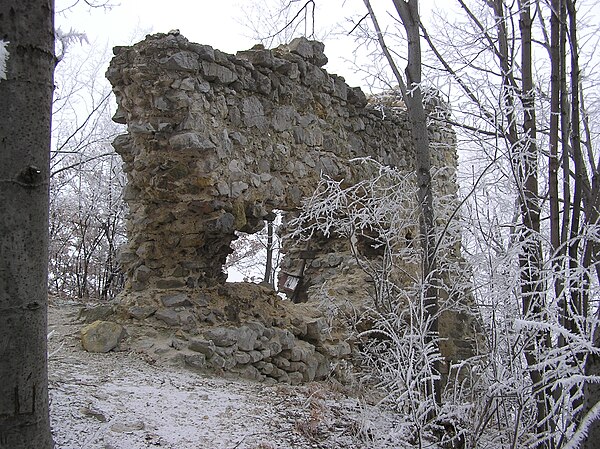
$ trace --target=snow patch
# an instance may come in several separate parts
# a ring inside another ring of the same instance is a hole
[[[7,79],[6,74],[7,66],[7,62],[9,57],[9,53],[7,49],[9,42],[4,40],[0,39],[0,80],[4,79],[5,80]]]
[[[216,378],[186,369],[176,362],[159,364],[152,360],[153,330],[146,336],[149,348],[146,354],[125,350],[103,354],[88,353],[82,349],[78,336],[82,323],[77,320],[80,304],[65,304],[49,307],[49,388],[52,429],[56,449],[145,449],[152,447],[171,449],[191,448],[196,449],[312,449],[316,447],[323,449],[412,449],[404,428],[397,429],[398,416],[343,393],[343,388],[334,382],[316,382],[299,386],[259,383],[237,379]]]

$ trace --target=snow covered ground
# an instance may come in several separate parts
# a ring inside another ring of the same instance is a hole
[[[76,321],[78,309],[73,303],[49,307],[49,376],[52,428],[57,449],[136,449],[156,447],[175,449],[198,449],[355,448],[409,448],[405,436],[395,434],[393,417],[357,398],[344,395],[334,382],[312,383],[304,386],[272,385],[210,377],[179,367],[155,365],[140,354],[125,351],[102,354],[87,353],[81,347],[78,336],[82,323]]]

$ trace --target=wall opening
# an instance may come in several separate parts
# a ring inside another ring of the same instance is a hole
[[[247,282],[267,284],[275,288],[279,271],[281,252],[281,238],[280,233],[283,216],[283,212],[275,209],[265,218],[263,228],[255,233],[235,232],[237,239],[231,243],[232,252],[227,258],[225,269],[227,273],[227,282]]]

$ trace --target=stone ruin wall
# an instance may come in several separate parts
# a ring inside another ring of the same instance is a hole
[[[113,120],[127,125],[127,133],[116,138],[113,145],[123,159],[128,181],[124,196],[130,210],[127,225],[129,241],[120,258],[128,280],[121,303],[123,312],[135,321],[178,330],[170,344],[191,366],[233,371],[250,378],[297,382],[311,380],[330,374],[334,363],[351,355],[351,348],[342,335],[331,331],[324,316],[311,302],[296,305],[283,301],[265,286],[225,283],[224,264],[236,231],[257,232],[274,210],[296,212],[303,199],[312,194],[322,173],[349,183],[367,175],[365,168],[349,160],[367,156],[410,172],[415,164],[405,111],[369,104],[362,90],[349,87],[342,77],[327,73],[322,67],[327,61],[322,44],[302,38],[271,50],[259,46],[230,55],[205,45],[194,44],[176,33],[152,35],[132,47],[117,47],[107,74],[117,99],[118,109]],[[304,290],[346,273],[343,283],[356,295],[366,295],[364,276],[357,276],[348,251],[340,242],[322,240],[313,247],[308,261],[298,245],[287,244],[283,268],[292,271],[305,264]],[[434,119],[429,126],[431,142],[438,146],[433,153],[433,166],[446,167],[436,175],[436,195],[456,196],[455,170],[457,161],[453,129]]]

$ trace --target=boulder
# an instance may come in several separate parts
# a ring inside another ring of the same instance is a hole
[[[191,305],[188,295],[182,293],[177,294],[162,296],[161,301],[165,307],[170,307],[187,306]]]
[[[123,326],[113,322],[103,321],[98,320],[88,325],[81,329],[81,339],[84,349],[89,352],[104,353],[108,352],[116,347],[126,335],[126,332]]]
[[[186,365],[196,369],[204,368],[206,364],[206,358],[204,354],[202,354],[197,353],[197,354],[184,355],[184,361]]]
[[[231,346],[238,341],[238,333],[236,329],[220,327],[209,329],[209,330],[205,332],[205,336],[207,340],[212,340],[216,346],[220,346],[224,347]]]
[[[214,354],[215,350],[215,344],[211,341],[204,340],[198,339],[192,339],[189,343],[189,349],[195,352],[201,353],[202,354],[209,358]]]
[[[155,318],[161,321],[170,326],[177,326],[179,323],[179,315],[176,311],[169,309],[161,309],[154,314]]]
[[[324,340],[326,335],[325,334],[327,329],[327,325],[324,319],[317,319],[311,320],[306,323],[307,328],[306,334],[306,338],[313,341],[320,342]]]
[[[134,306],[130,307],[127,311],[130,317],[140,320],[147,318],[155,313],[157,309],[157,307],[149,305],[143,305],[141,306]]]
[[[241,326],[237,331],[237,338],[238,348],[242,351],[250,351],[254,349],[256,343],[259,336],[257,332],[248,326]]]
[[[85,323],[92,323],[101,320],[105,320],[112,315],[114,311],[112,304],[99,304],[101,305],[89,306],[81,309],[77,318]]]

